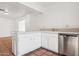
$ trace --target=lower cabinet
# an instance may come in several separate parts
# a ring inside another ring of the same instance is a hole
[[[42,47],[55,52],[58,52],[58,32],[57,34],[55,33],[40,33],[42,32],[35,33],[31,32],[33,33],[30,32],[28,33],[17,33],[17,35],[14,35],[12,41],[13,39],[12,43],[13,41],[12,46],[13,46],[12,50],[15,55],[20,56],[18,55],[23,55],[32,51],[41,47]],[[16,42],[16,40],[17,40],[17,41]]]
[[[33,33],[32,36],[33,34],[32,41],[33,39],[32,44],[34,50],[41,47],[41,33]]]
[[[56,52],[58,52],[58,34],[54,33],[43,33],[42,36],[42,47],[43,47],[49,50]]]
[[[17,55],[22,55],[27,53],[33,50],[33,48],[32,43],[33,45],[32,35],[30,34],[25,34],[23,35],[18,35],[18,36],[17,49]]]
[[[17,46],[16,50],[17,51],[13,53],[16,54],[18,56],[23,55],[32,51],[38,48],[40,48],[41,44],[41,36],[40,38],[41,34],[42,33],[28,33],[24,34],[18,34],[17,39],[16,48]]]
[[[49,43],[48,44],[49,48],[48,46],[49,50],[50,50],[54,52],[58,52],[58,34],[49,34]]]
[[[41,38],[42,42],[41,43],[43,48],[50,49],[48,48],[49,46],[48,45],[49,41],[47,33],[42,33],[41,35],[42,37]]]

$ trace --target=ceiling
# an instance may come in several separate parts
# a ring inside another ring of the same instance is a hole
[[[8,18],[9,19],[13,19],[21,17],[29,13],[30,13],[29,8],[28,8],[25,6],[17,2],[0,2],[0,9],[3,9],[8,11],[8,14],[0,13],[0,17]]]
[[[58,2],[37,2],[43,9],[47,9],[51,6],[57,3]]]
[[[34,10],[31,8],[29,8],[29,7],[22,4],[18,2],[0,2],[0,9],[3,9],[8,11],[8,14],[0,13],[0,17],[11,19],[14,19],[22,17],[30,13],[37,13],[39,11]],[[44,9],[46,9],[50,6],[54,4],[54,2],[34,2],[32,3],[37,3],[39,5]]]
[[[57,2],[37,2],[37,3],[46,8],[56,3]]]

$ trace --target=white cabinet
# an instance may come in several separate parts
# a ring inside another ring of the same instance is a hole
[[[47,33],[42,33],[41,35],[42,43],[41,43],[43,48],[49,49],[48,46],[49,41]]]
[[[22,55],[27,53],[33,50],[33,44],[32,46],[33,42],[32,35],[30,34],[25,34],[21,35],[22,34],[18,35],[18,36],[17,49],[17,55]]]
[[[56,33],[42,33],[42,47],[43,47],[52,51],[57,52],[58,52],[58,34]]]
[[[13,39],[12,46],[13,47],[12,50],[15,55],[23,55],[32,51],[41,47],[48,49],[55,52],[58,52],[58,33],[54,33],[42,32],[43,33],[39,32],[27,32],[23,33],[15,33],[18,35],[13,35]]]
[[[41,37],[40,36],[41,36],[41,33],[19,33],[18,35],[13,37],[13,49],[12,50],[13,50],[13,52],[15,55],[23,55],[41,47]],[[17,37],[17,39],[14,39],[14,37]],[[16,40],[18,40],[16,41]],[[14,43],[14,42],[16,42]],[[15,44],[16,43],[16,44]]]
[[[49,45],[49,50],[56,52],[58,52],[58,34],[49,34],[49,40],[48,47]]]
[[[19,36],[18,39],[19,39],[18,42],[18,54],[21,55],[25,54],[34,50],[38,48],[40,48],[41,44],[41,36],[40,38],[41,34],[39,33],[31,33],[29,34],[24,34]]]
[[[32,35],[34,36],[32,37],[33,43],[32,42],[33,49],[36,49],[41,47],[41,33],[33,33]]]

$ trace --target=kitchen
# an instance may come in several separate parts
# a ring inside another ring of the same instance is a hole
[[[15,46],[19,47],[17,49],[15,48],[17,50],[12,50],[16,52],[13,53],[16,55],[22,55],[30,52],[36,49],[43,48],[54,52],[62,56],[64,55],[73,56],[78,56],[79,55],[78,52],[79,48],[78,50],[78,45],[79,39],[78,41],[79,37],[79,33],[73,32],[59,32],[55,31],[57,32],[47,31],[37,31],[33,32],[28,32],[24,33],[22,32],[17,32],[17,34],[16,38],[18,38],[17,41],[12,41],[16,43],[17,44],[13,46],[15,47]],[[27,41],[26,39],[27,37]],[[24,49],[25,47],[25,51]],[[25,45],[27,46],[24,46]],[[28,50],[29,49],[31,50]]]
[[[79,50],[78,48],[79,44],[78,45],[79,39],[78,41],[79,37],[79,11],[78,13],[79,7],[78,8],[79,4],[78,2],[7,2],[9,3],[5,2],[6,3],[0,2],[1,6],[0,4],[1,9],[0,10],[2,14],[2,12],[5,14],[0,15],[1,18],[0,21],[3,21],[0,24],[1,26],[4,25],[3,28],[0,31],[1,32],[0,35],[2,37],[12,37],[12,53],[16,56],[24,56],[22,55],[27,54],[33,52],[33,51],[38,49],[41,48],[45,49],[54,53],[58,55],[55,56],[64,56],[62,55],[69,56],[79,56],[78,50]],[[6,8],[8,11],[9,12],[4,12],[5,10]],[[8,23],[8,24],[6,23],[7,21]],[[9,13],[7,14],[4,13]],[[3,24],[7,24],[5,25]],[[5,8],[2,8],[3,7]],[[5,29],[7,30],[4,30]]]

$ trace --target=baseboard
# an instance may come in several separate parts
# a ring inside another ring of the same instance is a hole
[[[9,36],[7,37],[0,37],[0,39],[11,39],[13,37]]]

